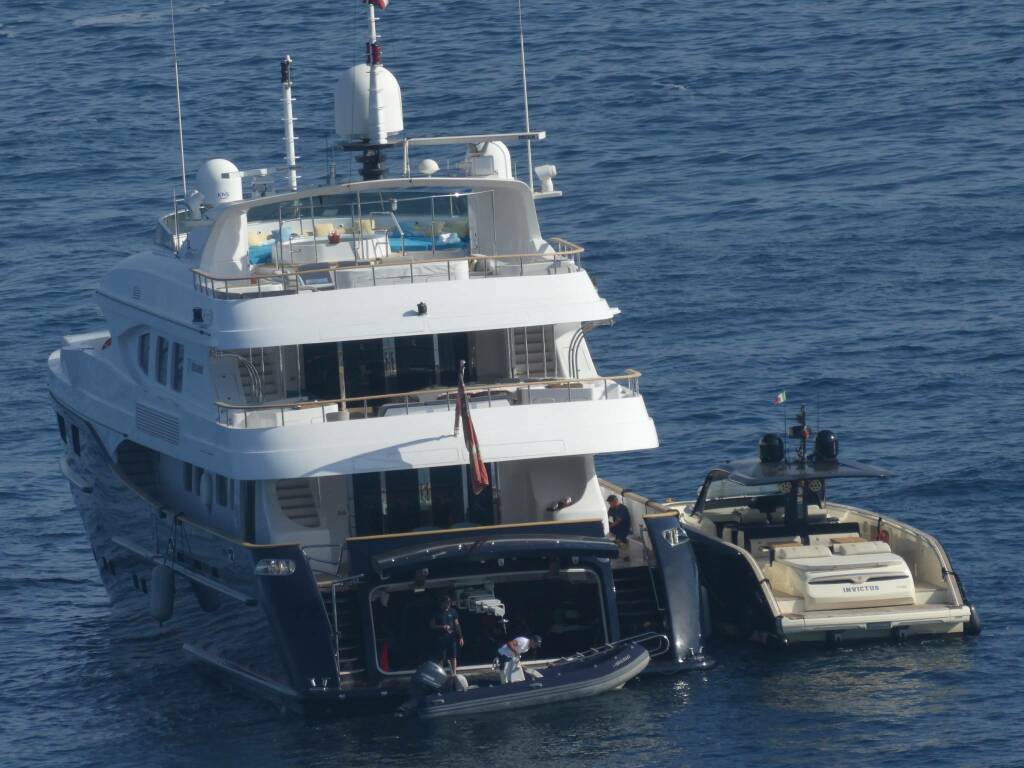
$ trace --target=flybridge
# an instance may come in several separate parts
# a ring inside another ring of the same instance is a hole
[[[269,197],[235,201],[218,207],[214,218],[188,236],[180,256],[196,264],[197,286],[206,292],[261,295],[269,291],[356,287],[334,277],[338,275],[359,276],[358,285],[461,279],[477,276],[516,276],[579,271],[582,249],[563,240],[542,238],[530,189],[520,181],[502,178],[416,177],[347,183]],[[474,156],[471,162],[492,165],[503,160],[499,155],[482,154]]]

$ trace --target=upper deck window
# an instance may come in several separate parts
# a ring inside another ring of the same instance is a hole
[[[173,344],[172,363],[172,388],[176,391],[181,391],[183,384],[184,362],[184,349],[182,344],[176,342]]]
[[[216,502],[219,507],[228,507],[228,479],[222,475],[215,475],[216,497]]]
[[[162,336],[157,336],[156,361],[156,379],[161,384],[167,384],[168,350],[168,342],[166,338]]]
[[[137,348],[138,364],[143,373],[148,374],[149,370],[150,352],[150,333],[144,333],[138,337],[138,344]]]

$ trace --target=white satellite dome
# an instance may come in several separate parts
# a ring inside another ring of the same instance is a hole
[[[237,168],[231,161],[217,158],[208,160],[201,165],[196,175],[196,187],[201,194],[205,203],[209,205],[220,205],[243,200],[242,181]],[[234,174],[229,178],[222,178],[225,173]]]
[[[354,66],[342,74],[335,87],[335,126],[338,137],[344,141],[377,140],[377,128],[371,114],[370,103],[370,65],[363,63]],[[400,132],[404,129],[401,90],[397,80],[392,73],[379,64],[376,69],[380,120],[380,130],[385,136]]]

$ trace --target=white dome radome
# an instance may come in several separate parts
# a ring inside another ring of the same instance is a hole
[[[206,161],[200,166],[195,179],[196,187],[203,196],[203,202],[209,205],[220,205],[243,200],[242,179],[237,175],[239,169],[230,161],[218,158]],[[236,174],[229,178],[222,178],[225,173]]]
[[[370,65],[363,63],[354,66],[342,74],[335,86],[335,125],[338,138],[344,141],[377,140],[377,127],[371,115],[370,104]],[[380,110],[381,131],[385,136],[400,132],[404,129],[401,90],[397,80],[392,73],[382,66],[377,66],[377,87]]]

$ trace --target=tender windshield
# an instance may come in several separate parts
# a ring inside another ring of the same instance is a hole
[[[777,495],[788,490],[781,487],[778,483],[772,484],[751,486],[738,483],[729,479],[715,480],[709,486],[707,500],[749,497],[759,497]]]

